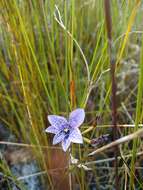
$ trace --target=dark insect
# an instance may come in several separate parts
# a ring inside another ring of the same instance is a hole
[[[108,142],[109,142],[110,138],[110,135],[108,134],[104,134],[106,135],[103,135],[91,140],[91,145],[94,147],[102,146],[103,145]]]

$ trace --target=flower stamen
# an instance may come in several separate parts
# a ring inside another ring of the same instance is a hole
[[[68,128],[64,128],[64,132],[67,133],[69,132],[69,129]]]

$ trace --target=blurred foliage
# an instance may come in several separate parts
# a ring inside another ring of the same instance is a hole
[[[67,116],[70,111],[76,107],[81,107],[85,108],[86,114],[85,127],[93,124],[97,116],[102,117],[98,124],[111,124],[110,89],[111,85],[109,60],[106,31],[104,20],[104,5],[102,0],[73,0],[69,1],[57,0],[0,0],[0,107],[0,120],[3,125],[11,130],[16,136],[16,141],[25,143],[38,145],[37,149],[32,150],[42,170],[48,171],[47,163],[51,153],[51,151],[46,152],[46,157],[41,145],[51,145],[49,137],[43,132],[47,125],[47,114],[61,114]],[[118,106],[118,123],[121,124],[125,123],[132,124],[136,121],[136,125],[143,122],[143,104],[142,93],[143,89],[142,80],[142,70],[143,60],[140,56],[143,47],[141,37],[142,36],[143,4],[141,1],[129,0],[116,1],[112,0],[113,42],[113,57],[118,66],[116,72],[118,86],[117,90]],[[106,175],[107,181],[104,178],[104,170],[98,171],[98,166],[92,165],[92,172],[77,169],[72,173],[78,183],[81,190],[90,188],[92,183],[96,183],[97,189],[104,189],[102,183],[106,181],[107,189],[112,189],[114,171],[111,172],[109,165],[107,164]],[[73,155],[79,155],[79,160],[84,160],[84,156],[91,150],[90,146],[85,144],[84,149],[73,145]],[[90,139],[107,132],[105,128],[97,128],[85,136]],[[130,177],[125,166],[121,171],[122,190],[128,182],[123,180],[126,175]],[[123,155],[129,154],[131,150],[127,144],[121,147]],[[125,135],[133,131],[129,129],[120,130],[121,135]],[[134,146],[134,152],[141,151],[141,141],[138,147]],[[48,172],[48,184],[53,185]],[[110,154],[97,157],[100,158],[107,158]],[[7,172],[9,166],[2,168]],[[126,158],[126,162],[130,162],[130,158]],[[133,160],[131,165],[135,164],[135,160]],[[89,181],[86,180],[89,174]],[[107,130],[111,133],[111,128]],[[0,164],[1,169],[4,164]]]

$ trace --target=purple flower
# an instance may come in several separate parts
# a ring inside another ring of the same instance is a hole
[[[54,145],[60,143],[60,142],[62,143],[62,147],[65,152],[69,147],[71,142],[76,143],[83,143],[83,139],[81,133],[79,129],[79,127],[83,122],[85,117],[85,113],[83,109],[79,109],[79,108],[70,113],[69,118],[67,119],[61,116],[53,115],[49,115],[48,117],[49,123],[50,121],[51,126],[50,126],[45,130],[46,132],[55,134],[54,138],[53,139],[53,143]]]

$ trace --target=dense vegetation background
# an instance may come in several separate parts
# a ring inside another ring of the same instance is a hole
[[[72,145],[72,155],[85,165],[81,167],[75,164],[71,169],[72,177],[72,189],[116,189],[115,181],[114,160],[114,149],[112,148],[91,157],[86,156],[98,147],[92,147],[89,141],[107,134],[108,138],[98,146],[102,146],[113,141],[112,127],[110,59],[105,17],[104,4],[104,0],[50,0],[1,0],[0,3],[0,140],[1,144],[0,149],[0,185],[1,189],[14,189],[14,188],[39,190],[46,189],[55,189],[52,177],[56,174],[51,174],[52,166],[51,159],[55,160],[58,171],[59,169],[58,163],[68,155],[64,155],[51,145],[51,136],[44,133],[44,131],[48,124],[47,119],[47,114],[55,114],[67,116],[71,110],[77,107],[81,107],[85,109],[86,117],[84,124],[81,128],[82,132],[94,125],[90,131],[82,134],[85,138],[84,146]],[[135,132],[142,128],[143,116],[143,42],[142,38],[143,28],[143,2],[140,0],[111,0],[111,5],[112,27],[112,57],[116,66],[117,98],[117,121],[120,137],[133,133],[132,141],[122,143],[119,147],[118,169],[119,189],[142,189],[143,172],[142,167],[142,144],[141,137],[142,131],[135,135]],[[70,170],[66,170],[65,175],[69,176]],[[65,180],[64,175],[61,181]]]

